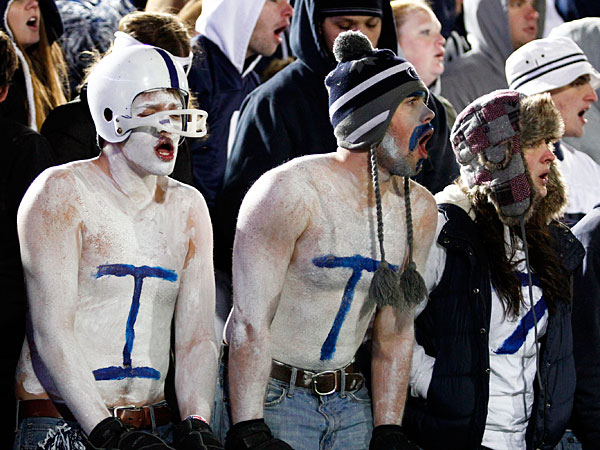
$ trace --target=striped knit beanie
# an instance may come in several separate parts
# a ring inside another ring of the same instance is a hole
[[[398,57],[391,51],[387,49],[378,50],[373,48],[369,40],[362,33],[355,31],[348,31],[340,34],[335,41],[333,51],[338,63],[337,67],[326,77],[325,83],[329,93],[329,114],[338,146],[348,149],[368,149],[379,144],[383,138],[395,111],[404,98],[418,91],[428,93],[426,86],[420,79],[412,65],[407,61]]]
[[[494,205],[501,220],[508,225],[518,225],[521,218],[527,219],[532,212],[532,198],[533,188],[522,152],[522,148],[531,147],[543,141],[555,141],[561,138],[564,129],[560,113],[556,109],[549,94],[537,94],[527,98],[524,94],[511,90],[498,90],[477,99],[465,108],[457,117],[450,137],[457,161],[460,165],[461,177],[470,190],[478,189],[483,191]]]

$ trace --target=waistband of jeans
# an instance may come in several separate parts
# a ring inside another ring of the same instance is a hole
[[[163,401],[155,404],[144,406],[127,405],[108,408],[111,414],[115,417],[119,418],[125,425],[140,429],[150,429],[155,427],[170,424],[173,414],[167,403]],[[54,402],[49,399],[35,399],[33,400],[22,400],[18,401],[17,412],[18,423],[27,418],[34,417],[40,417],[61,418],[68,421],[77,421],[73,414],[64,403]]]

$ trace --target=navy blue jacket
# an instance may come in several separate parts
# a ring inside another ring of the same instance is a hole
[[[572,422],[572,426],[583,445],[584,449],[596,449],[600,444],[600,205],[598,205],[589,213],[573,228],[573,232],[583,245],[586,251],[584,262],[575,273],[572,320],[574,344],[574,352],[577,381]]]
[[[310,154],[336,152],[337,145],[328,113],[328,95],[324,82],[325,76],[337,66],[333,57],[320,38],[320,20],[314,0],[296,0],[290,33],[290,46],[297,59],[251,93],[243,104],[232,150],[227,165],[223,187],[216,210],[215,221],[215,265],[228,273],[231,269],[231,253],[238,211],[247,190],[265,172],[293,158]],[[435,193],[451,182],[459,173],[448,139],[449,134],[444,106],[432,96],[430,107],[437,113],[434,125],[439,131],[428,143],[427,148],[433,161],[427,160],[416,180]],[[398,49],[392,11],[388,1],[383,3],[384,14],[378,48],[388,48],[396,53]]]
[[[425,348],[427,354],[436,358],[433,373],[426,400],[408,397],[404,417],[404,428],[411,439],[424,449],[479,449],[484,434],[489,398],[489,360],[488,337],[491,309],[491,286],[488,263],[479,228],[461,208],[455,205],[444,204],[438,206],[448,219],[438,238],[438,243],[447,250],[447,260],[440,284],[430,294],[430,301],[415,323],[416,341]],[[540,392],[536,383],[534,403],[526,434],[527,448],[553,449],[562,437],[571,413],[575,383],[570,307],[562,302],[554,313],[549,315],[547,331],[544,337],[540,355],[540,375],[543,387]],[[572,272],[583,258],[583,249],[566,226],[553,222],[550,226],[559,253],[567,269]]]
[[[214,43],[204,36],[200,35],[193,39],[194,56],[193,65],[188,77],[189,87],[196,99],[199,107],[208,112],[208,137],[203,139],[189,139],[188,141],[192,157],[192,166],[194,185],[203,195],[211,212],[215,204],[216,195],[220,191],[227,161],[227,145],[231,118],[234,112],[239,110],[244,98],[259,85],[258,75],[252,72],[243,77],[223,52]],[[202,48],[200,52],[198,46]]]
[[[596,0],[555,0],[555,6],[557,11],[564,21],[570,21],[588,17],[596,17],[600,16],[600,3]]]

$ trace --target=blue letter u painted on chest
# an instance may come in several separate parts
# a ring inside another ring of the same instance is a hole
[[[336,349],[336,345],[340,330],[349,310],[354,297],[355,289],[358,282],[361,278],[363,271],[372,272],[376,272],[380,261],[358,255],[347,257],[337,257],[333,255],[327,255],[315,258],[312,261],[315,266],[323,268],[348,268],[352,270],[352,274],[346,284],[340,306],[328,335],[321,349],[320,360],[331,360]],[[399,266],[390,265],[393,271],[397,271]]]
[[[144,279],[150,277],[163,279],[167,281],[173,282],[177,280],[177,275],[175,271],[160,267],[138,266],[123,264],[98,265],[98,270],[95,276],[98,278],[105,276],[115,276],[119,277],[132,276],[134,279],[134,288],[132,301],[126,325],[126,340],[123,352],[123,367],[113,366],[99,369],[92,371],[96,380],[120,380],[126,378],[143,378],[160,379],[160,372],[150,367],[132,367],[131,354],[135,337],[134,327],[140,307],[140,298]]]

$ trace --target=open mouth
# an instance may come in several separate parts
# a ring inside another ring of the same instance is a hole
[[[547,185],[548,181],[549,171],[545,171],[547,172],[542,173],[539,177],[543,184],[543,185]]]
[[[27,20],[26,25],[31,28],[37,28],[38,21],[37,17],[32,17]]]
[[[419,153],[422,159],[423,159],[427,158],[428,154],[426,147],[427,142],[428,142],[433,134],[434,131],[432,127],[431,127],[419,138],[418,143]]]
[[[168,162],[173,160],[175,156],[174,148],[171,139],[167,138],[161,137],[158,144],[154,149],[155,153],[159,159],[163,161]]]
[[[274,32],[275,37],[279,40],[281,40],[281,36],[287,28],[288,28],[289,24],[285,24],[275,29]]]
[[[578,114],[578,115],[582,120],[584,123],[587,122],[587,118],[586,120],[584,116],[589,108],[583,108]]]

